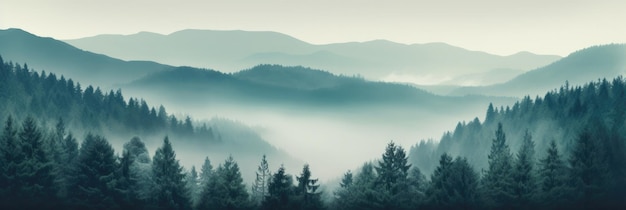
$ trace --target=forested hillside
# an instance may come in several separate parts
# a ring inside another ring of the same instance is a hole
[[[53,125],[59,117],[64,120],[68,126],[76,130],[84,130],[97,133],[112,132],[123,134],[144,135],[157,133],[174,135],[208,142],[217,141],[211,128],[205,125],[195,126],[190,118],[178,119],[173,115],[169,115],[162,105],[158,108],[150,107],[143,99],[131,98],[126,102],[120,90],[114,91],[108,91],[92,86],[82,87],[80,83],[67,78],[43,71],[39,73],[30,69],[26,63],[22,65],[3,61],[0,56],[0,108],[0,118],[6,119],[10,115],[17,119],[23,119],[28,116],[35,116],[46,125]]]

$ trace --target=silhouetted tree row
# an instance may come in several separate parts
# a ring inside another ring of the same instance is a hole
[[[205,126],[194,126],[190,118],[178,119],[173,115],[168,115],[163,105],[157,108],[151,107],[142,99],[130,98],[127,103],[122,94],[121,90],[105,92],[97,87],[88,86],[83,89],[80,83],[43,71],[39,73],[29,69],[27,64],[21,65],[3,61],[0,56],[0,117],[3,119],[10,115],[17,119],[23,119],[27,116],[38,116],[39,120],[52,122],[61,117],[67,120],[66,124],[73,128],[100,132],[105,131],[112,131],[116,133],[151,134],[157,132],[164,132],[183,137],[192,137],[208,140],[215,140],[212,128]]]

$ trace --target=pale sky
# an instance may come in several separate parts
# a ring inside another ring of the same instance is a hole
[[[508,55],[521,51],[565,56],[573,51],[593,45],[613,43],[626,43],[626,1],[620,0],[454,0],[311,0],[307,1],[287,0],[72,0],[0,0],[0,29],[20,28],[40,36],[52,37],[58,39],[70,39],[103,34],[130,34],[145,31],[167,34],[184,29],[271,31],[281,32],[310,43],[318,44],[383,39],[407,44],[437,42],[443,42],[469,49],[504,55]]]

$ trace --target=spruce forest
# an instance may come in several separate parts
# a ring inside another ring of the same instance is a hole
[[[55,74],[35,71],[26,66],[0,59],[0,116],[4,121],[0,141],[0,208],[5,209],[532,209],[617,209],[626,206],[626,120],[626,81],[621,77],[600,80],[573,87],[566,84],[533,100],[528,95],[511,107],[487,107],[485,121],[460,122],[453,132],[446,132],[438,143],[431,140],[421,142],[407,150],[391,141],[377,160],[367,161],[357,170],[347,170],[341,179],[339,187],[330,191],[324,191],[312,168],[304,164],[299,174],[288,174],[283,165],[276,171],[270,171],[270,163],[265,156],[260,156],[256,177],[250,185],[244,182],[236,157],[231,156],[223,162],[212,162],[207,156],[200,167],[183,168],[174,149],[180,142],[215,142],[220,140],[211,127],[195,125],[189,117],[182,121],[166,112],[164,107],[154,108],[141,99],[131,98],[126,101],[120,91],[104,91],[97,87],[88,86],[83,89],[79,83]],[[149,153],[142,139],[135,137],[123,143],[123,151],[115,151],[106,136],[113,133],[136,134],[156,133],[162,141],[155,153]]]

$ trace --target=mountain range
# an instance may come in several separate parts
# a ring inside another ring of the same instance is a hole
[[[513,69],[518,71],[504,71],[501,79],[509,79],[521,72],[543,66],[559,59],[559,56],[547,55],[538,55],[527,52],[522,52],[507,56],[500,56],[476,51],[472,51],[442,43],[414,44],[408,45],[383,40],[317,45],[311,44],[283,34],[272,32],[194,30],[185,30],[166,35],[145,32],[129,35],[104,35],[64,41],[79,48],[127,60],[149,60],[177,66],[186,65],[195,67],[216,69],[225,72],[233,72],[260,64],[276,64],[290,66],[299,65],[331,71],[336,74],[351,75],[360,75],[367,79],[404,82],[410,82],[418,84],[438,84],[442,83],[463,85],[468,84],[476,85],[493,83],[485,80],[477,80],[463,76],[470,74],[482,74],[503,69]]]
[[[572,53],[566,57],[546,66],[526,72],[510,80],[503,83],[485,86],[475,87],[462,87],[454,90],[449,94],[454,95],[459,95],[476,94],[498,96],[510,96],[521,97],[525,95],[535,96],[557,88],[566,83],[573,86],[578,85],[582,85],[592,80],[617,77],[626,73],[626,44],[609,44],[586,48]]]

